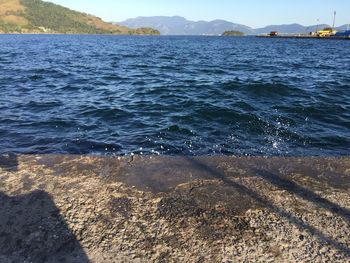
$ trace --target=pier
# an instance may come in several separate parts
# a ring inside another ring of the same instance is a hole
[[[350,158],[312,158],[218,157],[158,157],[154,156],[108,157],[53,155],[8,155],[0,157],[0,262],[6,262],[219,262],[301,262],[348,262],[350,257]]]

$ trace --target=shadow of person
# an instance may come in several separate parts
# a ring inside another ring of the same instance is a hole
[[[18,164],[17,155],[13,154],[8,154],[4,155],[0,155],[0,169],[2,169],[8,172],[16,172],[18,169]]]
[[[0,192],[0,262],[6,263],[9,262],[26,262],[30,263],[51,262],[73,262],[80,263],[89,262],[88,258],[74,235],[69,228],[67,224],[61,216],[51,197],[45,191],[36,191],[29,194],[10,197]]]

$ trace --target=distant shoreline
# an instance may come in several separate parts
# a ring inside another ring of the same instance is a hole
[[[256,37],[256,35],[235,36],[212,35],[164,35],[144,34],[95,34],[77,33],[0,33],[0,35],[77,35],[96,36],[147,36],[166,37],[239,37],[237,38],[244,37]]]
[[[163,35],[147,34],[95,34],[77,33],[0,33],[0,35],[78,35],[95,36],[161,36]]]

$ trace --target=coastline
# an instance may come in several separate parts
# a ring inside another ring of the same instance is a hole
[[[2,203],[0,231],[0,261],[53,262],[64,259],[68,262],[229,262],[233,261],[266,262],[272,261],[289,262],[304,261],[331,262],[344,262],[350,259],[350,157],[329,158],[229,157],[173,157],[161,156],[105,157],[58,155],[8,155],[0,157],[0,199]]]

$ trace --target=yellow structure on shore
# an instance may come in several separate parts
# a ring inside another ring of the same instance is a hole
[[[328,37],[335,36],[337,32],[337,31],[332,28],[325,28],[325,29],[317,31],[316,34],[316,36],[321,37]]]

